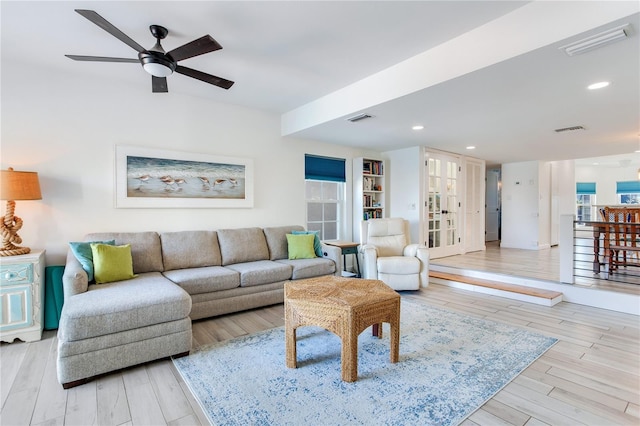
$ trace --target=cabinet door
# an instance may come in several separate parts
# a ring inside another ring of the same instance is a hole
[[[33,324],[32,305],[31,285],[18,285],[0,289],[0,331],[6,331],[19,328],[31,326]]]

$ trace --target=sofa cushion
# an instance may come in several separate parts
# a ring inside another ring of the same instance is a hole
[[[216,231],[181,231],[179,232],[167,232],[159,234],[162,246],[162,256],[165,271],[179,269],[204,267],[221,265],[221,257]]]
[[[95,233],[89,234],[85,237],[85,241],[114,239],[116,245],[131,244],[132,257],[133,263],[133,272],[136,274],[148,272],[163,272],[162,252],[159,235],[155,232],[143,232],[117,233]]]
[[[141,274],[130,280],[98,285],[90,285],[87,292],[77,294],[65,300],[57,337],[62,341],[72,341],[111,334],[184,318],[189,316],[192,300],[185,291],[157,272]]]
[[[221,266],[212,266],[208,267],[194,268],[165,271],[163,275],[181,287],[191,295],[218,291],[232,289],[240,286],[240,273]]]
[[[91,243],[91,247],[94,265],[94,273],[96,283],[100,284],[131,279],[134,277],[130,244],[119,246]]]
[[[225,266],[240,273],[240,286],[246,287],[283,281],[290,279],[292,275],[292,266],[267,260],[242,263]]]
[[[295,235],[302,234],[313,234],[314,236],[314,250],[317,258],[318,257],[323,257],[322,245],[321,244],[319,236],[320,231],[302,231],[292,230],[291,234]]]
[[[94,274],[93,257],[91,248],[90,243],[98,243],[111,245],[115,245],[115,240],[106,240],[104,241],[76,242],[70,242],[69,245],[72,252],[76,258],[80,263],[87,274],[88,280],[90,282],[94,280]]]
[[[223,229],[217,231],[223,266],[239,263],[256,261],[269,259],[269,252],[264,233],[261,228],[242,228],[238,229]]]
[[[263,230],[268,246],[269,252],[269,260],[288,259],[288,247],[286,234],[293,233],[293,231],[305,231],[302,226],[295,225],[291,226],[267,227]]]
[[[402,256],[391,256],[387,257],[378,257],[376,262],[377,264],[377,269],[378,273],[382,273],[402,275],[418,274],[420,272],[421,264],[420,260],[416,257]]]
[[[293,280],[308,278],[325,275],[331,275],[335,273],[335,264],[332,260],[325,258],[319,258],[318,257],[311,259],[302,259],[290,260],[286,259],[278,260],[276,262],[289,265],[293,268],[292,277]]]
[[[314,235],[306,234],[297,235],[287,234],[288,250],[288,259],[308,259],[317,257],[314,248]]]

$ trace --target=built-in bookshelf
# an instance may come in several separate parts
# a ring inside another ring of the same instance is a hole
[[[354,232],[354,240],[359,241],[361,221],[376,218],[381,218],[385,217],[385,164],[383,160],[362,158],[354,158],[353,169],[353,180],[354,186],[353,190]]]

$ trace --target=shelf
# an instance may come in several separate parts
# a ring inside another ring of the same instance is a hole
[[[377,218],[385,218],[385,189],[387,184],[384,174],[386,165],[384,161],[376,159],[359,157],[353,160],[353,221],[353,233],[354,241],[360,241],[360,229],[362,221]]]

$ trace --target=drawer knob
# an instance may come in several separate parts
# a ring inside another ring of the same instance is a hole
[[[11,272],[6,272],[4,276],[4,278],[7,280],[9,280],[16,277],[15,273]]]

